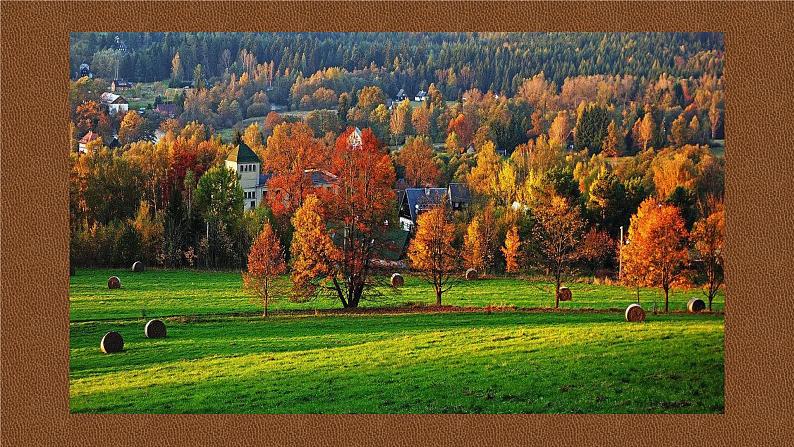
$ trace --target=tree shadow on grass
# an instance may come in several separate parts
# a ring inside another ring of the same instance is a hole
[[[74,323],[70,329],[70,378],[74,379],[116,371],[132,370],[186,360],[196,360],[212,357],[235,357],[253,354],[271,354],[329,349],[358,345],[392,339],[416,337],[430,333],[440,335],[462,331],[488,330],[504,333],[541,328],[554,328],[560,330],[586,324],[592,333],[599,333],[599,325],[625,324],[627,328],[637,329],[645,326],[622,323],[622,315],[597,313],[538,313],[500,312],[496,313],[461,313],[386,315],[349,315],[260,318],[223,318],[215,320],[178,323],[167,320],[168,337],[164,339],[146,339],[143,334],[145,320],[114,322]],[[111,355],[102,354],[98,348],[100,338],[109,330],[119,331],[125,340],[125,352]],[[649,323],[658,322],[678,323],[703,320],[705,318],[683,315],[649,316]]]
[[[200,412],[267,413],[594,413],[616,412],[633,413],[720,412],[723,406],[721,334],[694,331],[659,342],[660,333],[638,342],[615,347],[612,335],[597,335],[574,325],[565,330],[580,339],[568,346],[521,336],[495,340],[490,332],[476,336],[459,333],[436,345],[433,333],[422,332],[408,347],[400,337],[297,353],[283,351],[237,359],[207,359],[198,363],[177,365],[178,370],[143,371],[133,379],[146,381],[155,376],[147,386],[123,386],[114,390],[82,393],[72,399],[72,410],[95,412],[193,413]],[[125,375],[111,374],[97,382],[118,380]],[[664,326],[660,332],[672,332]]]

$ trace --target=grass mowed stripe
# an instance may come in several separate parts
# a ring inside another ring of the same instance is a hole
[[[168,321],[168,339],[145,340],[142,321],[71,323],[70,403],[72,412],[161,413],[659,413],[676,412],[695,413],[723,411],[723,318],[707,315],[650,316],[645,324],[627,324],[618,314],[505,312],[489,314],[477,313],[323,316],[278,316],[267,319],[230,317],[201,322]],[[125,337],[125,352],[103,356],[97,348],[100,336],[112,327]]]
[[[82,321],[191,315],[254,313],[262,311],[261,305],[242,292],[241,274],[234,272],[210,272],[149,269],[145,272],[132,274],[129,270],[78,269],[77,275],[70,277],[70,321]],[[553,307],[553,298],[548,285],[514,278],[493,278],[474,281],[461,281],[444,295],[444,304],[456,306],[515,306],[520,308]],[[623,309],[636,300],[636,290],[620,286],[613,286],[576,283],[568,285],[573,293],[573,301],[560,304],[564,308]],[[361,307],[394,307],[409,303],[432,304],[435,298],[430,285],[417,278],[406,274],[405,283],[397,292],[377,301],[362,301]],[[271,309],[275,311],[288,310],[336,309],[341,307],[338,300],[323,298],[304,303],[294,303],[284,300],[273,303]],[[685,311],[687,302],[693,296],[701,297],[700,291],[674,291],[670,297],[672,311]],[[640,289],[640,301],[646,309],[651,310],[654,303],[663,304],[659,289]],[[122,281],[122,289],[110,290],[106,287],[109,276],[118,276]],[[715,301],[715,310],[723,310],[724,297],[720,294]]]

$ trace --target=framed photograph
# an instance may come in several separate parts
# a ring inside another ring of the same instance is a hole
[[[792,118],[783,95],[790,72],[781,55],[793,9],[785,4],[428,2],[133,3],[121,5],[63,3],[13,4],[3,8],[2,301],[2,438],[11,445],[115,445],[164,444],[417,445],[615,444],[786,445],[790,436],[789,317],[786,287],[791,283],[787,135],[779,130]],[[46,96],[50,106],[31,105]]]

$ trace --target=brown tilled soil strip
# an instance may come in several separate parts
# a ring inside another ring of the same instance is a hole
[[[472,306],[430,305],[408,305],[403,306],[344,309],[324,309],[282,310],[270,311],[271,317],[290,316],[348,316],[422,314],[455,313],[480,313],[485,314],[509,312],[524,313],[576,314],[622,314],[626,309],[616,308],[595,309],[591,308],[565,308],[557,309],[546,307],[487,306],[483,307]],[[217,321],[228,318],[247,318],[261,316],[261,312],[232,312],[234,313],[183,315],[166,315],[146,317],[132,317],[85,320],[72,320],[69,324],[74,324],[107,321],[134,321],[155,318],[176,322]],[[712,312],[704,311],[699,314],[723,317],[725,312]],[[688,311],[672,311],[668,315],[687,315]]]
[[[507,306],[491,307],[461,306],[445,306],[412,306],[346,309],[342,308],[336,309],[310,310],[312,309],[271,311],[270,313],[273,317],[282,316],[323,316],[386,315],[418,314],[457,313],[481,313],[485,314],[506,312],[527,313],[588,314],[621,314],[626,310],[618,308],[595,309],[593,308],[557,309],[545,307],[532,307],[524,308]],[[178,322],[201,321],[215,321],[230,317],[252,317],[261,316],[260,312],[241,312],[238,313],[164,317],[169,320]],[[700,314],[720,317],[724,316],[724,312],[706,312]],[[688,315],[687,311],[672,311],[668,315]]]

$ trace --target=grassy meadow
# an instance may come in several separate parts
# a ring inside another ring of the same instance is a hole
[[[626,324],[620,312],[555,312],[519,310],[553,305],[549,292],[527,281],[505,278],[460,282],[445,298],[445,304],[460,306],[517,306],[516,311],[411,313],[397,308],[386,314],[351,314],[326,312],[341,307],[335,300],[318,300],[307,303],[276,302],[273,316],[263,320],[260,307],[241,292],[239,273],[151,270],[134,275],[127,270],[78,270],[70,286],[70,403],[72,412],[87,413],[710,413],[724,411],[724,321],[722,315],[650,314],[644,324]],[[560,304],[564,309],[621,309],[636,299],[635,291],[623,287],[573,283],[574,301]],[[434,302],[429,285],[409,276],[401,293],[364,306],[391,307]],[[125,339],[125,351],[108,356],[99,352],[99,340],[109,329],[119,331]],[[169,333],[166,339],[146,339],[143,334],[144,323],[153,316],[164,318]],[[641,302],[648,311],[661,299],[657,290],[640,290]],[[694,292],[673,294],[672,309],[681,311]],[[107,290],[106,279],[113,274],[122,279],[121,290]],[[722,310],[723,297],[715,304]]]
[[[133,274],[127,269],[106,270],[102,269],[78,269],[76,275],[70,278],[70,320],[77,321],[218,314],[256,314],[262,312],[261,304],[244,293],[240,273],[175,270],[148,270],[142,273]],[[443,304],[457,306],[514,306],[518,308],[552,307],[554,303],[551,284],[511,278],[493,278],[474,281],[459,281],[443,298]],[[572,301],[559,303],[562,309],[623,309],[637,299],[635,289],[618,286],[599,285],[578,282],[569,285],[574,297]],[[435,298],[430,285],[419,278],[407,276],[405,285],[396,292],[386,288],[384,296],[372,301],[362,301],[361,308],[394,307],[417,304],[434,304]],[[337,299],[321,298],[305,303],[295,303],[282,299],[271,304],[271,311],[296,310],[337,309],[342,306]],[[698,290],[683,291],[673,290],[670,299],[670,310],[685,311],[688,299],[702,296]],[[660,289],[642,288],[640,292],[640,302],[646,310],[652,310],[654,303],[663,307],[663,296]],[[109,290],[106,283],[109,276],[120,277],[123,286],[122,290]],[[714,302],[714,310],[722,311],[724,300],[721,294]]]

